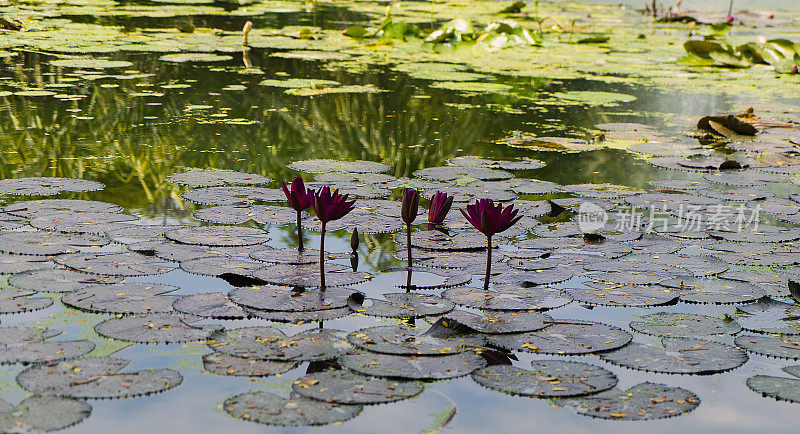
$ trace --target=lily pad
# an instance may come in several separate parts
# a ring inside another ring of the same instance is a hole
[[[747,386],[756,393],[760,393],[762,396],[769,397],[779,400],[783,400],[796,403],[800,403],[800,379],[779,377],[764,375],[756,375],[748,378],[746,381]],[[794,366],[784,367],[783,370],[788,373],[797,376],[797,365]]]
[[[470,375],[474,381],[485,387],[516,395],[531,396],[541,398],[561,397],[586,395],[603,391],[613,388],[617,383],[617,377],[611,372],[601,367],[586,363],[556,360],[537,360],[532,362],[532,371],[508,365],[499,365],[487,367],[475,371]]]
[[[431,167],[415,171],[413,175],[427,180],[442,181],[454,181],[463,178],[472,178],[485,181],[496,180],[503,180],[513,178],[513,174],[501,170],[476,167],[444,166],[439,167]]]
[[[205,341],[214,332],[220,328],[219,326],[199,325],[196,317],[186,315],[154,314],[133,315],[110,319],[97,324],[94,329],[100,335],[112,339],[151,344],[184,343],[182,342]]]
[[[495,287],[495,290],[489,291],[477,288],[467,287],[450,288],[443,293],[443,297],[447,298],[458,304],[473,308],[489,310],[520,311],[554,309],[570,303],[572,299],[557,289],[546,287],[522,288],[511,286],[506,288],[502,287]]]
[[[39,363],[52,361],[72,359],[84,356],[94,349],[94,344],[87,340],[61,341],[47,340],[63,333],[57,330],[44,328],[32,328],[0,327],[0,363]]]
[[[294,392],[302,396],[324,402],[349,405],[364,404],[376,404],[393,402],[413,397],[421,393],[424,389],[424,385],[420,382],[391,380],[373,378],[344,370],[330,370],[303,376],[293,382],[292,387]]]
[[[486,365],[485,359],[471,351],[461,353],[435,356],[411,356],[384,354],[379,354],[371,352],[349,352],[340,357],[340,362],[342,366],[354,371],[370,376],[422,380],[437,380],[455,378],[467,375],[473,371]]]
[[[55,268],[55,264],[51,261],[38,256],[25,256],[6,254],[0,254],[0,274],[13,274],[36,270],[50,269]]]
[[[177,54],[170,54],[159,57],[159,61],[179,63],[196,63],[219,62],[232,60],[234,57],[227,55],[221,55],[210,53],[181,53]]]
[[[83,273],[75,271],[63,269],[54,269],[50,270],[38,270],[15,274],[9,278],[9,283],[17,288],[30,291],[43,292],[71,292],[84,289],[89,285],[102,284],[112,284],[121,282],[123,278],[106,275],[98,275]]]
[[[134,216],[117,213],[97,212],[55,212],[39,216],[31,219],[30,223],[33,227],[41,230],[68,233],[104,235],[108,230],[120,228],[119,223],[132,222],[138,219]]]
[[[131,252],[124,253],[96,253],[74,254],[57,257],[55,261],[70,268],[86,273],[124,277],[128,277],[161,274],[172,270],[177,266],[163,260]]]
[[[585,282],[584,286],[588,286],[592,289],[574,288],[565,289],[564,293],[578,302],[591,305],[613,306],[620,307],[645,307],[668,304],[678,300],[679,294],[657,285],[642,285],[622,284],[607,282]]]
[[[215,332],[209,339],[209,347],[218,352],[235,356],[265,360],[290,361],[294,362],[326,360],[335,358],[344,353],[350,347],[344,331],[325,329],[310,329],[288,337],[278,330],[271,327],[248,327]]]
[[[382,163],[361,160],[349,161],[344,161],[324,159],[297,161],[288,165],[289,169],[311,173],[339,172],[354,173],[381,173],[389,171],[390,167]]]
[[[228,185],[257,185],[269,183],[271,179],[263,175],[225,170],[192,170],[192,171],[175,174],[166,179],[167,181],[174,184],[192,187],[196,188],[201,187],[212,187]]]
[[[632,369],[669,374],[687,374],[708,375],[727,371],[740,367],[748,360],[746,353],[740,349],[732,346],[716,342],[706,341],[694,338],[663,338],[661,342],[664,348],[636,343],[632,343],[622,348],[599,355],[602,360]]]
[[[305,249],[301,252],[293,248],[261,250],[249,254],[251,258],[260,261],[272,263],[279,263],[295,265],[313,264],[319,262],[319,250],[313,249]]]
[[[476,314],[460,310],[455,310],[442,316],[443,325],[447,327],[453,326],[450,322],[463,325],[479,333],[489,334],[506,333],[516,333],[539,330],[547,326],[547,322],[551,322],[554,320],[549,316],[536,311],[505,311],[485,312],[481,314]]]
[[[93,357],[69,361],[63,361],[55,364],[39,365],[26,369],[17,376],[17,383],[26,390],[38,394],[85,399],[102,399],[127,398],[163,392],[182,384],[183,378],[180,373],[171,369],[155,369],[127,372],[119,372],[130,362],[124,359],[105,357]]]
[[[0,251],[21,255],[29,255],[52,256],[68,253],[74,253],[78,251],[80,246],[102,246],[109,243],[108,239],[103,238],[91,235],[72,235],[52,233],[41,231],[21,231],[19,232],[12,232],[0,233]]]
[[[212,206],[248,206],[256,202],[284,202],[286,198],[282,190],[278,189],[271,189],[252,187],[207,187],[190,190],[181,194],[182,199],[201,205]]]
[[[629,325],[634,331],[651,335],[669,337],[689,337],[719,335],[735,335],[743,329],[733,320],[726,320],[709,316],[696,314],[659,312],[640,317],[640,321],[632,321]]]
[[[454,303],[447,299],[432,295],[413,293],[389,293],[383,294],[387,301],[363,297],[361,293],[354,293],[348,301],[348,305],[353,311],[367,315],[374,316],[396,318],[417,318],[432,315],[439,315],[448,312],[454,308]]]
[[[42,297],[30,297],[36,292],[23,290],[16,288],[0,289],[0,314],[8,314],[39,310],[51,306],[53,302],[50,298]]]
[[[269,240],[267,232],[260,229],[247,227],[235,226],[204,226],[200,227],[192,227],[170,230],[165,233],[165,238],[184,244],[188,244],[209,246],[216,247],[229,247],[261,244]]]
[[[347,338],[350,343],[359,348],[376,353],[402,355],[426,355],[430,356],[437,355],[454,354],[466,351],[473,347],[480,347],[484,340],[476,335],[458,335],[442,338],[417,333],[413,328],[402,326],[376,326],[357,330],[349,334]]]
[[[81,422],[91,414],[92,407],[84,401],[73,399],[49,396],[32,396],[23,400],[18,406],[14,406],[3,400],[0,400],[0,432],[46,432],[60,430]]]
[[[92,69],[127,68],[133,65],[131,62],[125,61],[117,61],[104,59],[88,58],[75,58],[71,59],[62,59],[54,60],[49,63],[53,66],[73,68]]]
[[[735,338],[735,345],[749,352],[769,357],[798,360],[796,359],[800,359],[800,342],[793,336],[786,336],[780,337],[766,336],[740,335]]]
[[[120,283],[109,285],[86,285],[73,292],[62,296],[62,303],[75,308],[92,312],[123,314],[167,313],[173,311],[172,304],[183,296],[171,295],[166,295],[179,289],[175,286],[160,284],[136,283]]]
[[[2,209],[12,215],[28,219],[34,218],[40,215],[61,212],[84,212],[107,213],[121,213],[124,209],[120,206],[112,203],[96,201],[82,200],[54,199],[49,199],[45,200],[36,200],[16,202]]]
[[[656,383],[645,382],[636,385],[627,390],[615,388],[607,391],[585,397],[567,399],[564,403],[574,407],[579,414],[596,418],[616,420],[654,420],[683,415],[695,409],[700,404],[700,400],[695,394],[688,390]]]
[[[62,191],[77,192],[85,192],[102,190],[105,186],[97,182],[79,179],[69,178],[45,177],[34,177],[30,178],[17,178],[0,180],[0,193],[29,196],[48,196],[55,195]]]
[[[342,405],[321,402],[317,400],[300,397],[284,398],[268,392],[258,391],[238,395],[228,398],[223,402],[222,407],[227,413],[236,418],[267,425],[290,426],[316,426],[345,421],[354,417],[361,413],[363,406],[355,405]]]
[[[670,288],[674,288],[679,295],[681,300],[685,302],[696,303],[729,304],[744,303],[753,302],[765,295],[764,291],[757,286],[749,283],[723,279],[711,278],[707,279],[687,277],[679,277],[671,279],[663,280],[659,284]]]
[[[210,292],[181,297],[175,300],[173,306],[176,311],[200,317],[228,320],[247,318],[247,314],[243,311],[241,307],[231,302],[228,298],[227,294],[220,292]]]
[[[282,286],[263,285],[236,289],[230,292],[229,297],[232,302],[252,309],[295,312],[331,309],[346,307],[350,296],[359,293],[352,289],[335,287],[323,289],[305,289]]]
[[[237,357],[221,353],[212,353],[203,356],[203,364],[205,370],[219,375],[234,376],[257,377],[263,377],[281,374],[297,367],[298,362],[286,362]]]
[[[630,334],[619,328],[600,323],[574,320],[556,320],[545,323],[550,325],[538,331],[487,336],[487,341],[496,346],[514,351],[524,351],[545,354],[574,355],[588,354],[616,349],[626,345],[633,339]]]
[[[263,224],[278,224],[290,222],[294,222],[296,217],[295,211],[287,207],[263,205],[254,205],[245,207],[239,206],[215,206],[198,210],[193,213],[193,217],[201,221],[219,224],[230,225],[241,224],[249,221],[253,221]]]

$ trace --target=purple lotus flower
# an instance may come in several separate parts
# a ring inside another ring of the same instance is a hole
[[[326,226],[327,222],[339,219],[349,213],[354,207],[355,201],[347,201],[348,195],[340,195],[338,189],[332,192],[328,186],[321,188],[318,192],[314,193],[314,199],[312,205],[317,217],[321,221],[320,250],[320,286],[324,291],[325,285],[324,262],[324,243]]]
[[[446,217],[451,208],[454,198],[438,190],[432,197],[430,201],[430,205],[428,215],[428,219],[429,225],[441,225]]]
[[[521,217],[517,217],[518,211],[514,209],[512,204],[504,208],[501,204],[495,205],[493,201],[489,199],[479,199],[474,204],[466,206],[466,211],[462,209],[461,212],[468,221],[477,229],[490,239],[494,234],[502,232],[514,225]]]
[[[504,231],[508,229],[520,220],[521,216],[517,217],[519,210],[515,210],[512,205],[504,207],[500,204],[495,205],[491,199],[479,199],[473,204],[467,206],[466,211],[462,209],[461,212],[470,223],[487,237],[487,256],[486,271],[484,283],[484,289],[488,290],[490,277],[492,250],[491,239],[493,235]]]
[[[314,201],[314,191],[306,188],[301,177],[295,177],[291,184],[291,191],[287,186],[285,182],[281,180],[281,185],[284,193],[290,205],[296,212],[297,218],[296,223],[297,227],[298,247],[299,252],[303,250],[303,239],[301,221],[302,217],[301,213],[312,206]]]
[[[312,207],[314,200],[314,191],[306,188],[304,184],[303,179],[299,177],[295,177],[291,184],[291,189],[289,189],[284,181],[281,181],[281,185],[288,202],[293,209],[297,211],[302,211],[311,207]]]
[[[338,189],[331,192],[330,187],[324,186],[318,192],[314,193],[314,198],[312,206],[318,218],[324,226],[327,222],[339,219],[349,213],[354,207],[355,201],[347,201],[348,195],[340,195]]]

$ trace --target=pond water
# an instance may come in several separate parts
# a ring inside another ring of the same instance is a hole
[[[573,301],[545,312],[568,328],[578,322],[599,322],[633,333],[633,342],[660,348],[659,339],[628,327],[641,316],[664,312],[739,319],[746,316],[736,308],[752,305],[759,296],[793,304],[787,282],[797,278],[800,83],[795,75],[776,74],[764,65],[739,70],[674,66],[689,29],[684,24],[655,24],[616,7],[542,1],[541,8],[567,22],[584,20],[581,32],[593,35],[592,14],[612,45],[594,48],[593,44],[565,45],[565,33],[545,39],[542,49],[562,60],[535,73],[514,62],[514,46],[500,52],[462,53],[411,41],[369,45],[369,41],[349,40],[338,34],[350,25],[377,25],[388,2],[320,3],[317,7],[299,2],[223,3],[162,7],[162,2],[71,2],[24,6],[0,4],[0,9],[16,18],[29,17],[30,32],[0,34],[0,179],[46,176],[85,179],[105,184],[98,192],[62,192],[55,196],[0,196],[7,209],[19,201],[46,198],[96,200],[119,205],[141,225],[208,225],[194,217],[207,208],[180,196],[194,189],[171,182],[168,177],[191,169],[219,169],[269,176],[265,187],[278,190],[280,181],[301,175],[309,182],[331,176],[332,184],[353,189],[353,198],[369,204],[364,195],[397,201],[394,211],[398,223],[402,186],[410,185],[425,191],[423,203],[439,188],[480,198],[482,194],[519,196],[513,204],[575,198],[634,213],[625,198],[658,191],[665,204],[689,195],[723,205],[729,189],[767,199],[747,204],[750,209],[772,206],[759,216],[766,227],[751,237],[777,235],[758,244],[709,230],[651,231],[652,251],[632,240],[643,231],[604,232],[606,239],[597,245],[583,242],[583,230],[559,221],[578,218],[566,211],[532,215],[495,241],[499,252],[558,263],[541,267],[542,277],[558,291],[590,288],[583,284],[604,281],[621,286],[631,278],[653,298],[652,286],[676,275],[688,280],[687,273],[721,284],[712,274],[750,272],[746,280],[757,285],[726,279],[728,285],[750,285],[730,301],[718,286],[700,300],[677,301],[678,290],[659,287],[674,296],[656,307],[603,306],[602,303]],[[797,425],[797,403],[778,401],[752,391],[745,383],[755,375],[791,378],[782,369],[800,357],[796,342],[788,342],[789,358],[773,358],[741,351],[727,359],[704,346],[707,341],[721,342],[727,351],[735,351],[733,335],[713,335],[685,352],[661,351],[664,359],[677,358],[656,367],[638,364],[633,354],[612,363],[587,349],[578,355],[540,354],[526,347],[504,351],[491,345],[494,363],[530,369],[532,361],[563,359],[607,368],[624,391],[644,381],[689,390],[700,401],[696,409],[674,417],[633,422],[640,409],[634,406],[606,418],[591,418],[576,411],[568,401],[516,396],[479,386],[471,376],[428,382],[419,396],[387,404],[365,406],[356,418],[319,427],[273,427],[231,417],[222,402],[253,390],[289,397],[293,382],[320,369],[320,363],[303,362],[280,375],[244,377],[209,373],[202,357],[213,352],[202,338],[187,343],[144,344],[108,338],[93,331],[97,324],[117,316],[93,313],[60,302],[69,295],[40,289],[34,296],[53,299],[52,306],[24,313],[0,315],[2,326],[48,327],[65,333],[53,340],[90,339],[96,347],[88,356],[113,356],[131,361],[123,370],[174,369],[183,376],[182,384],[163,393],[127,399],[89,400],[91,414],[68,432],[789,432]],[[372,280],[348,286],[374,299],[404,291],[405,271],[385,271],[404,264],[402,227],[375,212],[355,223],[361,233],[357,272],[370,273]],[[514,179],[534,179],[559,185],[497,183],[470,168],[444,183],[422,181],[415,174],[420,169],[451,165],[458,156],[476,156],[502,163],[532,158],[538,168],[513,171]],[[436,318],[414,321],[355,314],[301,325],[257,319],[201,320],[227,329],[270,325],[289,335],[322,327],[351,333],[362,328],[405,323],[423,333]],[[166,273],[125,277],[124,283],[168,284],[179,288],[171,296],[234,291],[242,280],[188,272],[188,260]],[[738,113],[752,106],[764,122],[756,139],[706,134],[698,140],[696,120],[709,114]],[[320,159],[385,163],[385,177],[344,183],[345,176],[291,170],[290,163]],[[777,27],[763,24],[731,28],[731,38],[740,44],[763,32],[796,40],[799,11],[784,11]],[[274,219],[269,225],[249,220],[239,226],[264,229],[269,238],[266,247],[297,248],[294,218]],[[0,397],[15,406],[28,395],[15,378],[27,367],[17,362],[0,366]],[[327,232],[329,262],[349,269],[350,233],[345,228]],[[691,371],[699,362],[686,362],[695,350],[724,360],[697,376],[654,372],[676,364]],[[469,248],[481,249],[485,241],[464,223],[457,201],[447,220],[452,232],[469,235]],[[392,5],[398,16],[427,27],[425,12],[429,2]],[[83,55],[123,62],[119,68],[97,68],[78,62],[74,68],[50,63]],[[615,43],[616,32],[638,34],[669,54]],[[515,278],[523,270],[501,265],[492,279],[515,282],[515,289],[529,291],[530,282]],[[210,61],[175,62],[163,57],[180,50],[222,55]],[[149,255],[154,252],[124,241],[78,251],[111,253],[139,249]],[[736,2],[736,8],[770,9],[796,7],[794,1]],[[461,274],[471,275],[470,287],[482,287],[483,252],[473,257],[476,264]],[[436,28],[456,16],[446,2],[433,4]],[[64,230],[70,216],[60,214],[30,224]],[[314,230],[314,216],[306,219],[306,248],[319,248],[319,232]],[[417,271],[413,276],[416,285],[442,284],[443,276]],[[240,30],[246,20],[254,22],[251,47],[242,51]],[[633,245],[645,253],[631,264],[615,252]],[[744,318],[758,324],[738,335],[754,335],[773,310]],[[577,249],[605,266],[588,269],[575,262]],[[79,231],[98,223],[101,236],[121,227],[106,230],[104,220],[78,219]],[[684,2],[687,9],[727,7],[727,2]],[[664,406],[664,393],[645,400],[650,408]],[[721,162],[738,161],[742,170],[719,171]],[[708,167],[692,166],[698,153],[712,158]],[[291,86],[289,78],[332,80]],[[0,295],[15,289],[3,274]],[[702,197],[686,180],[707,184]],[[214,215],[225,221],[237,209],[227,208]],[[780,250],[779,267],[763,267]],[[440,69],[415,69],[415,65],[437,62]],[[637,203],[636,215],[649,216],[646,204]],[[482,26],[490,20],[485,12],[474,12]],[[428,233],[419,216],[414,234]],[[565,58],[598,56],[572,65]],[[374,227],[388,224],[396,234],[382,233]],[[30,228],[3,228],[0,236]],[[56,283],[86,285],[71,277]],[[528,240],[553,240],[549,248]],[[442,296],[444,288],[418,292]],[[568,51],[552,53],[554,45],[566,46]],[[513,16],[533,29],[533,20]],[[169,242],[160,235],[145,241]]]

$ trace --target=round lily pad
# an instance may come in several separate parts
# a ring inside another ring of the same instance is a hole
[[[574,272],[567,268],[553,268],[538,271],[528,272],[518,271],[506,272],[492,278],[492,282],[496,285],[508,284],[512,285],[533,286],[552,284],[565,281],[573,277]]]
[[[250,254],[251,258],[261,261],[273,263],[280,263],[296,265],[319,263],[319,250],[313,249],[305,249],[299,253],[297,249],[289,248],[285,249],[274,249],[257,251]]]
[[[439,315],[451,311],[454,307],[454,303],[447,299],[432,295],[413,293],[388,293],[383,295],[388,301],[363,297],[360,293],[354,293],[348,301],[348,305],[353,311],[367,315],[374,316],[396,318],[416,318],[431,315]]]
[[[632,321],[629,325],[634,331],[651,335],[669,337],[690,337],[716,335],[733,335],[739,333],[742,329],[736,321],[722,319],[704,315],[685,313],[676,313],[660,312],[640,317],[640,321]]]
[[[228,185],[257,185],[269,183],[271,179],[262,175],[225,170],[192,170],[192,171],[175,174],[166,179],[173,184],[188,186],[196,188],[201,187],[212,187]]]
[[[782,337],[766,336],[740,335],[735,338],[735,345],[749,352],[765,356],[778,358],[791,359],[795,360],[800,359],[800,342],[793,336],[784,336]]]
[[[534,360],[531,370],[524,369],[508,365],[496,365],[476,370],[471,374],[472,380],[485,387],[516,395],[530,396],[542,398],[574,396],[578,396],[600,392],[613,388],[617,383],[617,377],[611,372],[601,367],[586,363],[556,360]]]
[[[48,269],[55,268],[56,264],[51,261],[38,256],[24,256],[9,254],[0,254],[0,274],[9,274],[22,273],[28,271]]]
[[[216,353],[206,354],[203,358],[204,369],[218,375],[256,377],[262,377],[281,374],[297,367],[298,362],[286,362],[238,357],[216,352]]]
[[[560,185],[552,182],[533,179],[515,179],[512,181],[512,190],[518,194],[533,195],[542,195],[555,193],[560,191]]]
[[[738,316],[737,320],[745,330],[759,333],[789,335],[800,335],[800,305],[782,302],[766,297],[758,300],[758,302],[745,305],[739,308],[749,315],[743,316]]]
[[[349,334],[347,338],[349,342],[355,346],[375,353],[405,355],[439,355],[460,353],[467,350],[471,347],[479,346],[483,343],[482,339],[474,335],[458,335],[442,338],[417,333],[413,328],[402,326],[376,326],[357,330]]]
[[[269,321],[287,323],[300,324],[313,321],[324,321],[342,318],[354,312],[348,307],[309,311],[281,311],[259,310],[243,307],[244,311],[252,317],[268,320]]]
[[[800,379],[794,378],[788,378],[764,375],[756,375],[746,379],[746,385],[755,392],[759,393],[763,396],[796,403],[800,403]],[[796,366],[783,368],[790,373],[789,368],[796,368]]]
[[[576,302],[593,305],[624,307],[645,307],[668,304],[675,301],[680,295],[667,288],[656,285],[642,285],[622,284],[605,282],[587,282],[583,283],[591,289],[577,288],[569,288],[564,290],[564,294],[571,296]]]
[[[41,231],[22,231],[18,232],[10,232],[0,233],[0,251],[22,255],[30,255],[51,256],[69,253],[74,253],[78,251],[80,246],[102,246],[109,243],[108,239],[90,235],[72,235],[52,233]]]
[[[52,299],[44,297],[30,297],[36,292],[13,288],[0,290],[0,314],[5,314],[18,313],[43,309],[52,305]]]
[[[94,349],[94,344],[89,340],[59,341],[47,340],[60,334],[63,332],[52,329],[5,327],[0,327],[0,363],[39,363],[52,361],[72,359],[86,355]]]
[[[728,371],[737,368],[745,363],[748,359],[746,353],[740,349],[725,344],[692,338],[664,338],[661,342],[664,348],[636,343],[632,343],[622,348],[601,354],[601,359],[611,363],[632,369],[669,374],[693,374],[706,375]]]
[[[486,240],[484,236],[470,233],[447,235],[439,231],[432,230],[412,234],[412,246],[424,249],[435,250],[455,251],[462,250],[481,250],[486,248]],[[402,237],[402,243],[405,243],[405,237]]]
[[[346,370],[330,370],[315,373],[301,377],[293,382],[292,387],[294,392],[302,396],[320,401],[347,405],[362,404],[375,404],[393,402],[413,397],[421,393],[424,389],[424,385],[420,382],[391,380],[368,377]]]
[[[611,350],[622,347],[629,343],[632,338],[630,334],[619,328],[600,323],[574,320],[555,320],[550,322],[546,322],[549,326],[537,331],[507,334],[489,335],[487,341],[496,346],[515,351],[523,351],[546,354],[574,355],[587,354]]]
[[[209,206],[248,206],[256,202],[281,202],[287,200],[282,190],[278,189],[271,189],[252,187],[235,187],[214,187],[200,188],[187,191],[181,194],[182,199],[198,204]]]
[[[113,339],[152,344],[165,343],[179,343],[197,341],[205,341],[212,333],[220,328],[219,326],[209,326],[197,324],[197,318],[188,315],[164,314],[153,313],[144,315],[133,315],[110,319],[97,324],[94,329],[99,335]]]
[[[347,341],[345,333],[337,330],[323,329],[310,329],[288,337],[278,330],[271,327],[248,327],[215,332],[209,340],[209,347],[218,352],[235,356],[265,360],[292,361],[312,361],[333,359],[344,353],[351,346]]]
[[[54,212],[38,216],[30,220],[31,226],[40,230],[61,232],[66,233],[91,234],[100,235],[104,234],[111,229],[116,229],[120,227],[120,223],[127,222],[131,222],[138,219],[134,216],[119,213],[99,212],[75,212],[68,211],[64,212]]]
[[[569,398],[565,401],[566,405],[573,406],[579,414],[597,418],[616,420],[652,420],[678,416],[692,411],[700,404],[700,400],[695,394],[688,390],[655,383],[645,382],[636,385],[627,390],[615,388],[600,393],[578,398]]]
[[[67,255],[56,258],[57,262],[70,268],[86,273],[125,277],[152,275],[165,273],[174,269],[176,265],[158,258],[150,257],[131,252],[123,253],[91,253]]]
[[[62,67],[90,69],[126,68],[134,65],[130,62],[126,61],[117,61],[105,59],[89,58],[75,58],[71,59],[59,59],[51,61],[50,64],[54,66]]]
[[[73,292],[66,294],[62,297],[62,303],[75,308],[92,312],[124,314],[166,313],[172,312],[172,304],[183,296],[171,295],[166,294],[180,289],[175,286],[161,284],[143,283],[120,283],[109,285],[86,285]]]
[[[432,289],[445,288],[463,285],[469,283],[472,279],[471,275],[461,270],[412,266],[411,269],[412,276],[411,289]],[[396,272],[400,272],[409,273],[409,267],[395,267],[382,270],[383,273]],[[396,286],[403,288],[407,288],[405,282]],[[416,272],[417,279],[413,280]],[[435,278],[426,275],[435,275]]]
[[[307,288],[312,287],[319,287],[322,283],[318,264],[300,265],[277,264],[268,266],[253,271],[250,275],[255,278],[269,284],[286,286]],[[363,272],[348,272],[342,271],[345,267],[338,264],[325,263],[325,285],[329,288],[356,284],[364,282],[372,278],[371,274]]]
[[[711,278],[707,279],[687,277],[678,277],[676,278],[664,280],[659,283],[663,286],[674,288],[680,295],[680,299],[685,302],[698,303],[729,304],[753,302],[765,295],[764,291],[757,286],[749,283],[723,279]]]
[[[215,206],[198,210],[193,213],[193,217],[201,221],[219,224],[230,225],[241,224],[248,221],[252,221],[263,224],[278,224],[290,222],[294,222],[296,218],[296,214],[294,210],[290,208],[281,206],[259,205],[253,205],[251,206]]]
[[[492,310],[524,311],[531,310],[544,310],[553,309],[565,305],[572,301],[570,297],[562,294],[560,290],[547,287],[521,288],[517,287],[497,288],[491,291],[470,287],[460,287],[447,289],[442,295],[458,304],[473,308]]]
[[[127,372],[120,372],[130,361],[122,359],[107,357],[93,357],[30,367],[17,375],[17,383],[26,390],[38,394],[87,399],[100,399],[127,398],[162,392],[180,385],[184,379],[179,372],[171,369],[155,369]]]
[[[14,406],[3,400],[0,400],[0,432],[46,432],[60,430],[81,422],[91,414],[92,407],[84,401],[75,399],[50,396],[31,396],[24,399],[18,406]]]
[[[89,274],[65,269],[52,269],[50,270],[38,270],[15,274],[9,278],[9,283],[14,286],[24,290],[40,292],[70,292],[79,290],[84,288],[88,285],[99,284],[110,284],[122,282],[122,278],[113,276]]]
[[[55,195],[62,191],[79,192],[85,192],[102,190],[105,186],[99,182],[70,178],[44,177],[33,177],[31,178],[17,178],[0,180],[0,193],[29,196],[48,196]]]
[[[295,312],[331,309],[346,307],[348,303],[348,298],[358,292],[352,289],[335,287],[323,290],[317,289],[307,289],[278,286],[263,285],[258,286],[238,288],[230,292],[229,297],[232,302],[252,309]]]
[[[485,359],[471,351],[461,353],[435,356],[412,356],[385,354],[379,354],[371,352],[349,352],[339,358],[341,365],[349,369],[366,375],[378,377],[401,378],[421,380],[435,380],[455,378],[470,374],[474,370],[484,367],[486,363]]]
[[[199,257],[193,258],[181,259],[180,268],[185,271],[194,274],[209,276],[221,276],[228,275],[249,276],[255,271],[265,267],[265,263],[242,258],[232,257],[225,255],[211,255],[206,248],[191,253]]]
[[[546,322],[554,321],[551,317],[536,311],[503,311],[485,312],[481,314],[476,314],[460,310],[455,310],[442,316],[442,321],[449,322],[454,322],[467,327],[479,333],[491,334],[502,333],[516,333],[539,330],[547,326]]]
[[[464,178],[471,178],[484,181],[495,180],[504,180],[514,178],[512,173],[501,170],[477,167],[442,166],[440,167],[431,167],[418,170],[414,172],[414,176],[429,180],[440,181],[452,181]]]
[[[228,320],[246,318],[247,314],[243,311],[241,307],[231,302],[226,293],[216,292],[212,292],[180,297],[174,301],[173,307],[176,311],[200,317]]]
[[[86,200],[49,199],[45,200],[36,200],[17,202],[5,207],[4,211],[12,215],[28,219],[41,215],[62,212],[88,212],[111,213],[121,213],[124,209],[120,206],[112,203]]]
[[[170,54],[159,57],[159,61],[178,63],[196,63],[219,62],[232,60],[234,57],[227,55],[221,55],[210,53],[181,53],[177,54]]]
[[[311,173],[339,172],[356,173],[381,173],[389,171],[390,167],[382,163],[359,160],[351,161],[343,161],[324,159],[297,161],[288,165],[289,169]]]
[[[184,244],[202,245],[216,247],[239,246],[260,244],[269,240],[266,232],[260,229],[247,227],[235,226],[203,226],[201,227],[192,227],[170,230],[165,233],[165,238]]]
[[[232,416],[236,418],[267,425],[290,426],[310,426],[325,425],[350,419],[361,413],[363,406],[355,405],[341,405],[300,397],[285,398],[266,392],[260,391],[236,395],[225,400],[222,405],[223,409]]]

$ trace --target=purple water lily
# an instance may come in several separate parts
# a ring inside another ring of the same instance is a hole
[[[297,216],[296,225],[297,223],[298,248],[299,252],[303,250],[303,241],[301,221],[301,212],[313,206],[314,198],[314,191],[306,188],[301,177],[295,177],[291,184],[291,190],[284,181],[281,181],[281,186],[289,204],[296,212]]]
[[[477,229],[487,237],[487,256],[486,273],[484,283],[484,289],[487,290],[489,285],[491,266],[492,250],[491,239],[493,235],[507,230],[523,217],[517,215],[519,210],[514,209],[513,205],[504,207],[500,204],[495,205],[493,201],[489,199],[481,199],[472,204],[467,206],[465,210],[460,210],[466,219]]]
[[[411,225],[416,218],[418,213],[419,199],[419,192],[415,189],[405,189],[403,192],[401,206],[401,216],[406,225],[407,231],[407,261],[408,267],[407,286],[410,290],[411,281],[412,265],[411,238]]]
[[[354,207],[355,200],[351,201],[347,201],[348,195],[340,195],[338,189],[332,192],[328,186],[324,186],[318,192],[314,193],[314,199],[312,205],[317,217],[321,221],[320,250],[320,270],[321,288],[325,288],[324,261],[324,245],[326,225],[328,222],[339,219],[349,213]]]
[[[429,229],[435,226],[442,224],[451,208],[454,198],[453,196],[448,196],[448,194],[440,191],[438,191],[431,197],[428,217]]]

